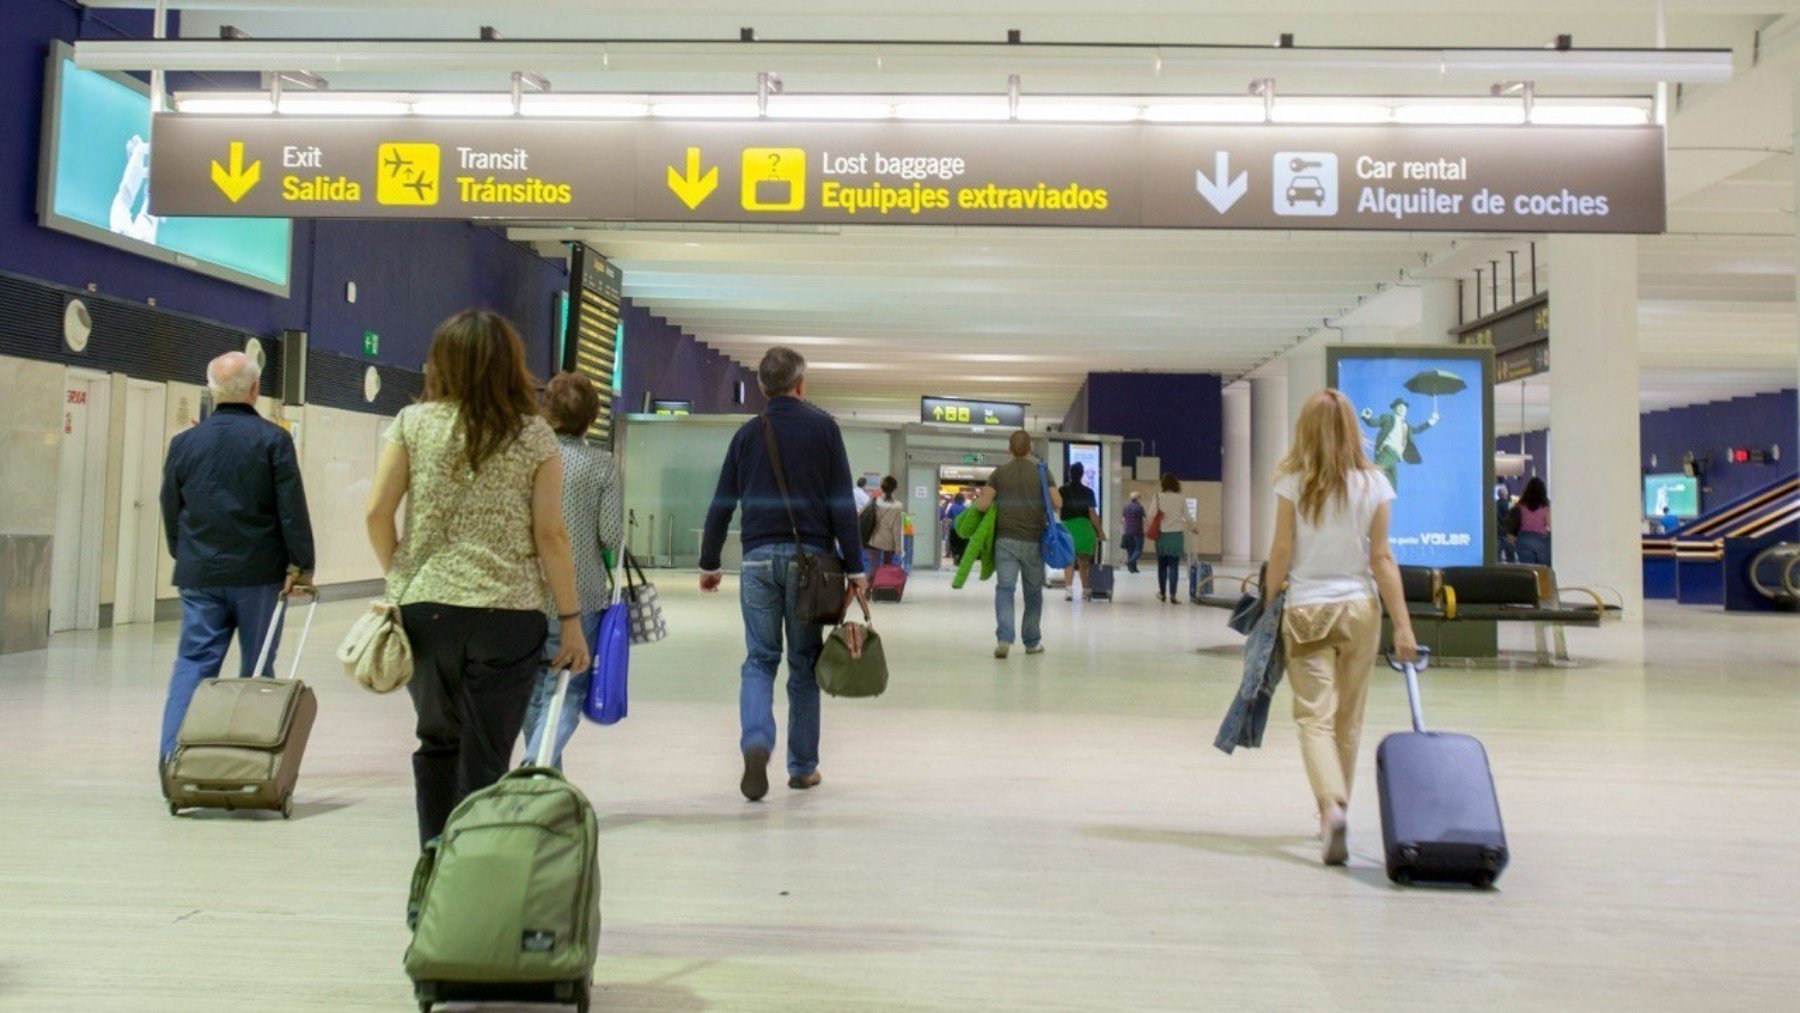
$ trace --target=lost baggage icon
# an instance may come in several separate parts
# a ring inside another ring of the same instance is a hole
[[[747,211],[797,211],[804,209],[806,173],[804,149],[795,148],[775,148],[754,147],[743,149],[741,167],[741,205]]]

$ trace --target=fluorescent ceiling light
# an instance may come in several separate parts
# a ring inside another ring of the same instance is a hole
[[[283,93],[278,112],[289,115],[321,116],[405,116],[411,111],[408,103],[401,97],[376,94],[354,95],[334,95],[330,93]]]
[[[891,100],[870,97],[813,95],[809,96],[777,96],[770,99],[768,109],[770,118],[873,120],[884,120],[892,117],[893,105]]]
[[[649,102],[645,99],[626,96],[551,93],[522,96],[521,115],[548,117],[618,118],[642,117],[649,114]]]
[[[1143,117],[1146,121],[1162,123],[1251,123],[1262,122],[1264,118],[1264,107],[1261,99],[1208,98],[1185,100],[1158,100],[1150,102],[1144,107]]]
[[[1643,125],[1649,122],[1649,110],[1640,106],[1617,105],[1547,105],[1539,103],[1532,108],[1531,123],[1538,125]]]
[[[706,96],[672,97],[653,100],[650,107],[652,115],[665,118],[691,118],[738,119],[759,117],[756,97],[747,96]]]
[[[1274,122],[1296,124],[1358,124],[1391,122],[1393,110],[1387,106],[1353,102],[1287,101],[1279,99],[1274,103],[1272,117]]]
[[[450,117],[512,116],[514,110],[511,95],[491,94],[444,94],[417,97],[410,103],[413,114],[423,116]]]
[[[868,371],[882,369],[883,365],[871,363],[843,362],[831,362],[813,361],[807,363],[807,368],[812,369],[838,371]]]
[[[1491,102],[1424,103],[1401,105],[1392,112],[1396,123],[1410,124],[1516,125],[1525,123],[1523,102],[1512,99],[1504,99]]]
[[[267,115],[273,112],[273,101],[266,95],[189,97],[180,94],[175,99],[178,112],[203,115]]]
[[[1137,119],[1140,111],[1137,103],[1123,99],[1112,100],[1100,98],[1088,99],[1040,98],[1025,97],[1020,100],[1017,118],[1028,121],[1078,122],[1123,122]]]
[[[950,96],[903,99],[895,103],[893,116],[901,119],[994,121],[1009,119],[1008,99],[1004,96]]]

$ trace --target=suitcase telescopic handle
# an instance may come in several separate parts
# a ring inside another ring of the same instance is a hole
[[[541,728],[537,753],[532,762],[534,766],[542,768],[551,768],[561,713],[566,704],[566,698],[571,678],[571,671],[566,668],[557,670],[556,689]]]
[[[1386,657],[1388,664],[1397,671],[1403,673],[1407,689],[1413,728],[1415,732],[1423,733],[1427,731],[1423,717],[1417,678],[1417,674],[1428,667],[1430,650],[1421,645],[1418,649],[1419,655],[1416,661],[1401,662],[1390,653]]]
[[[260,676],[269,660],[275,640],[285,622],[285,617],[290,595],[279,596],[252,672]],[[293,656],[288,679],[297,678],[301,657],[319,601],[317,589],[310,586],[297,586],[292,593],[309,595],[311,600],[299,641],[293,646]]]

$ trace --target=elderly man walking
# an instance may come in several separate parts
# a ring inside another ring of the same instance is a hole
[[[174,580],[183,606],[180,640],[166,699],[159,748],[159,772],[175,749],[177,733],[199,682],[218,675],[234,632],[239,639],[240,677],[273,676],[274,651],[263,673],[252,670],[279,598],[309,583],[315,560],[313,538],[297,455],[288,432],[261,417],[254,408],[261,374],[257,364],[239,351],[214,358],[207,368],[207,382],[216,408],[208,418],[174,438],[166,460],[160,500],[168,547],[175,561]]]
[[[787,757],[788,787],[802,791],[819,785],[820,692],[813,671],[824,641],[821,627],[801,621],[794,613],[794,562],[800,546],[838,554],[852,588],[860,594],[867,584],[846,448],[838,424],[829,414],[805,402],[805,360],[791,349],[776,346],[765,355],[759,367],[759,385],[770,401],[763,415],[744,424],[731,440],[705,525],[700,557],[700,590],[715,593],[721,585],[721,556],[732,515],[742,503],[740,597],[747,647],[740,683],[741,750],[745,764],[740,790],[751,801],[760,800],[768,790],[767,766],[776,741],[772,687],[786,640],[788,715]]]

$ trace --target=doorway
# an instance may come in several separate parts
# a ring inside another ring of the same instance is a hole
[[[123,459],[118,520],[118,562],[113,623],[154,622],[161,536],[159,501],[166,399],[166,388],[160,384],[131,380],[126,387]]]
[[[70,368],[65,374],[62,435],[59,461],[54,539],[52,545],[51,632],[97,628],[99,624],[100,576],[108,438],[109,380],[104,373]]]

